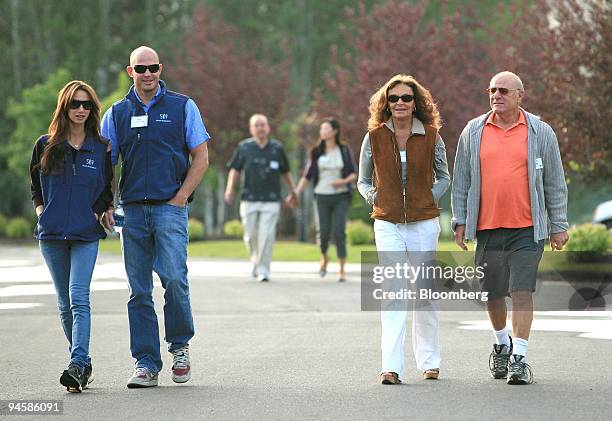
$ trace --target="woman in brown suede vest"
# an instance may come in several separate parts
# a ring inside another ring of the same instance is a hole
[[[360,157],[358,187],[360,193],[373,208],[374,229],[379,265],[391,266],[408,262],[413,268],[434,257],[440,230],[438,201],[450,184],[444,143],[438,133],[441,123],[439,112],[429,91],[410,75],[396,75],[381,87],[370,99],[368,131],[363,142]],[[437,379],[439,375],[440,355],[438,336],[439,309],[435,302],[415,299],[399,300],[387,295],[381,299],[381,311],[382,335],[381,342],[382,358],[381,383],[386,384],[399,384],[404,375],[404,341],[406,333],[407,304],[414,305],[412,332],[416,365],[426,379]],[[395,292],[406,287],[406,280],[395,277],[386,283],[387,292]],[[422,285],[420,278],[417,283],[411,285]]]

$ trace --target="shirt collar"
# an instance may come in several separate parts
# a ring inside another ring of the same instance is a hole
[[[424,126],[422,122],[415,116],[413,116],[412,121],[412,125],[411,134],[425,135],[426,134]],[[393,123],[392,118],[389,118],[385,123],[386,127],[390,129],[394,134],[395,131],[393,125]]]
[[[527,124],[526,121],[525,115],[523,111],[524,110],[519,110],[519,119],[516,124],[511,127],[515,127],[522,124],[525,125]],[[494,122],[494,112],[490,112],[488,117],[485,122],[485,125],[489,125],[489,124],[493,125],[497,127],[497,126]]]

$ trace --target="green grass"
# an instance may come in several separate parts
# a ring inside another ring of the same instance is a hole
[[[209,240],[189,243],[188,251],[189,257],[197,257],[227,259],[239,259],[244,260],[248,259],[248,254],[244,243],[240,240]],[[565,261],[565,253],[545,253],[539,267],[539,272],[556,271],[570,271],[594,273],[612,273],[612,263],[571,263]],[[318,261],[320,257],[319,249],[316,244],[291,241],[276,241],[274,246],[273,261]],[[367,251],[374,252],[376,246],[372,245],[348,246],[348,256],[347,261],[351,263],[361,263],[361,251]],[[100,242],[100,251],[120,254],[120,242],[116,239],[108,239]],[[460,251],[453,241],[439,241],[438,250],[456,252]],[[473,264],[473,257],[461,256],[462,264]],[[336,261],[335,249],[332,245],[329,252],[331,261]],[[473,243],[469,245],[471,252],[475,248]],[[545,250],[549,252],[551,247],[547,246]]]
[[[213,240],[209,241],[202,241],[189,243],[188,251],[189,257],[223,258],[230,259],[248,259],[248,254],[244,243],[240,240]],[[290,241],[276,241],[274,247],[273,256],[273,260],[278,261],[318,261],[320,257],[320,251],[316,244]],[[348,262],[356,263],[360,263],[360,255],[362,251],[375,251],[375,246],[373,245],[352,246],[348,245]],[[118,239],[108,239],[100,242],[100,251],[108,252],[120,254],[120,245]],[[458,250],[452,241],[441,241],[439,244],[439,250]],[[335,260],[335,248],[331,247],[329,255],[332,261]]]

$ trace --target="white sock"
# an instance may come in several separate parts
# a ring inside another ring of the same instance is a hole
[[[507,345],[509,348],[510,344],[509,330],[507,326],[502,329],[503,330],[495,331],[494,332],[496,339],[496,344],[500,345],[503,344]]]
[[[520,355],[526,357],[527,350],[528,346],[528,340],[520,338],[514,338],[513,341],[513,352],[511,352],[515,355]]]

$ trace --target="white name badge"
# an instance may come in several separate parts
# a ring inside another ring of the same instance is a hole
[[[270,168],[274,170],[278,170],[279,168],[279,162],[277,161],[270,161]]]
[[[406,163],[407,161],[406,151],[405,150],[401,150],[403,151],[400,151],[400,155],[401,161],[402,163]]]
[[[148,125],[148,115],[144,114],[146,115],[136,116],[132,116],[131,121],[131,128],[147,127]]]
[[[541,158],[536,158],[535,161],[535,166],[536,170],[538,169],[542,169],[543,167],[543,163]]]

